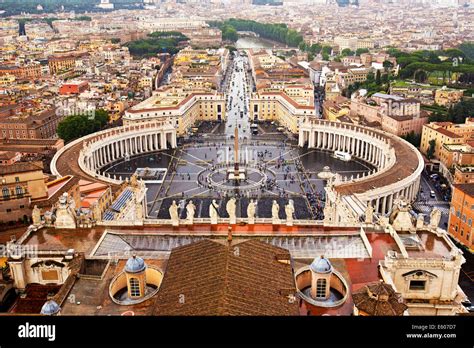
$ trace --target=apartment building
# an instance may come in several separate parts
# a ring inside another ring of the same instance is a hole
[[[43,172],[43,166],[41,162],[19,162],[6,166],[0,166],[0,186],[1,190],[0,201],[0,222],[18,221],[20,219],[30,218],[31,212],[30,202],[34,199],[48,198],[48,191],[45,182]]]
[[[223,94],[215,92],[194,92],[178,88],[166,86],[162,88],[154,93],[151,97],[127,110],[123,117],[123,123],[126,125],[156,120],[167,122],[177,128],[178,135],[184,135],[188,133],[197,120],[208,121],[218,121],[225,120],[225,98]]]
[[[9,75],[13,76],[17,79],[27,79],[32,80],[40,78],[42,75],[42,68],[40,64],[29,64],[20,66],[16,65],[0,65],[0,76]]]
[[[464,93],[465,90],[448,88],[445,86],[440,89],[435,90],[435,103],[441,106],[443,106],[448,107],[457,103],[461,101],[463,97]]]
[[[451,122],[433,122],[423,125],[420,149],[423,154],[426,154],[430,146],[430,141],[434,140],[435,144],[434,149],[434,158],[440,159],[443,145],[448,144],[455,144],[459,145],[465,143],[473,138],[474,126],[474,119],[466,118],[465,124],[455,124]]]
[[[473,250],[473,230],[474,208],[474,184],[458,184],[453,187],[450,213],[449,216],[448,233],[458,241],[467,247]]]
[[[56,136],[56,130],[59,123],[63,118],[63,116],[57,114],[55,109],[51,108],[24,108],[19,105],[14,105],[16,106],[5,108],[0,108],[0,137],[3,139],[48,139]]]

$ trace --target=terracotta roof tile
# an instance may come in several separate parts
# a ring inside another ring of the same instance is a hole
[[[294,294],[296,290],[291,265],[277,261],[277,255],[285,255],[289,260],[289,252],[284,249],[278,248],[257,240],[251,240],[229,246],[209,240],[205,240],[189,245],[173,249],[169,259],[165,275],[155,303],[154,315],[298,315],[298,307],[297,302],[290,303],[287,294]],[[178,300],[182,295],[183,303]]]

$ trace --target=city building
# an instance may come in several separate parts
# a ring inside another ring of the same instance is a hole
[[[454,124],[450,122],[433,122],[423,125],[420,149],[421,152],[426,155],[431,145],[430,144],[434,142],[434,148],[433,157],[436,159],[440,159],[441,155],[441,151],[444,145],[453,144],[460,145],[472,140],[472,136],[474,131],[474,123],[470,118],[466,118],[465,124]]]
[[[17,66],[9,65],[0,65],[0,76],[1,76],[9,80],[12,78],[4,77],[9,75],[13,76],[17,79],[39,79],[42,75],[42,70],[40,64],[30,64],[26,65]]]
[[[24,107],[20,105],[16,105],[12,107],[4,108],[3,113],[0,109],[0,134],[3,139],[48,139],[56,137],[56,130],[59,123],[63,118],[63,116],[57,115],[55,108],[48,108],[48,105],[37,107]]]
[[[48,191],[45,183],[43,171],[43,166],[41,162],[34,162],[26,163],[20,162],[4,166],[0,166],[0,184],[1,188],[0,221],[4,223],[11,221],[28,220],[31,216],[31,208],[30,204],[32,200],[48,198]]]
[[[225,110],[225,100],[224,95],[216,92],[198,92],[186,91],[172,87],[164,87],[159,90],[154,92],[153,96],[138,104],[128,109],[123,116],[124,125],[129,125],[156,120],[162,121],[173,126],[177,129],[178,134],[183,135],[189,133],[194,124],[198,121],[218,121],[225,120],[226,115]]]
[[[73,81],[62,84],[59,90],[59,95],[79,94],[85,91],[89,88],[89,84],[85,81]]]
[[[442,106],[449,107],[461,101],[463,97],[464,93],[465,90],[448,88],[445,85],[444,87],[435,91],[435,103],[438,105]]]
[[[454,185],[452,195],[451,206],[449,216],[448,231],[451,236],[471,250],[474,249],[473,237],[474,201],[474,184],[470,183],[471,184],[458,184]]]

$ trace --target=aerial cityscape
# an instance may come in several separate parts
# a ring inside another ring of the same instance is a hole
[[[474,311],[474,0],[0,0],[0,316],[467,316]]]

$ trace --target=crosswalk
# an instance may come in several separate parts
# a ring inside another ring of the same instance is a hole
[[[429,215],[432,211],[435,206],[433,204],[423,203],[414,203],[413,206],[415,209],[424,214],[425,214]],[[445,215],[449,214],[449,206],[437,206],[437,207],[441,212],[444,216]]]

